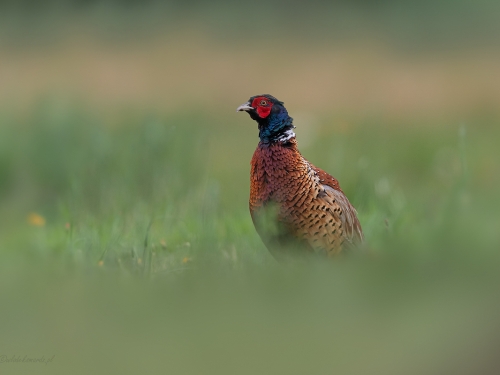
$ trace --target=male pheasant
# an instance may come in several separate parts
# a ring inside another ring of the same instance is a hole
[[[249,205],[251,216],[257,231],[270,252],[278,259],[287,258],[289,254],[322,253],[332,257],[343,250],[363,241],[363,235],[356,211],[342,191],[337,180],[324,171],[307,161],[298,151],[293,122],[282,102],[270,95],[264,94],[251,97],[248,102],[238,107],[236,111],[246,111],[258,124],[260,141],[251,161],[251,184]]]

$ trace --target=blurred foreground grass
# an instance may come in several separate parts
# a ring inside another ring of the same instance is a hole
[[[346,258],[331,264],[277,266],[256,235],[247,208],[249,160],[258,140],[254,123],[234,110],[241,100],[225,104],[217,114],[207,111],[170,113],[125,109],[111,116],[49,99],[28,115],[0,117],[0,276],[1,356],[56,357],[51,364],[0,363],[2,373],[77,373],[282,374],[461,374],[494,373],[498,368],[496,350],[499,334],[499,226],[497,190],[500,178],[498,159],[499,123],[495,116],[478,116],[459,123],[436,120],[395,120],[328,115],[296,122],[299,145],[305,157],[336,176],[358,211],[373,256]]]

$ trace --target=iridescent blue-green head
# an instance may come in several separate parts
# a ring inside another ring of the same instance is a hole
[[[250,116],[254,120],[258,123],[259,132],[259,136],[262,142],[266,143],[275,142],[283,142],[295,137],[293,130],[293,119],[289,116],[287,111],[282,102],[271,95],[267,94],[252,96],[249,101],[238,107],[236,111],[246,111]]]

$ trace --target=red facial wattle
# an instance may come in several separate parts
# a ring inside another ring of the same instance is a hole
[[[265,118],[268,117],[271,111],[273,104],[268,98],[264,97],[256,97],[252,102],[252,107],[255,108],[258,114],[261,118]],[[263,102],[267,103],[263,105],[262,102]]]

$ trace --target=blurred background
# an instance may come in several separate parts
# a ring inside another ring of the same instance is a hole
[[[260,1],[237,3],[226,1],[20,1],[0,1],[0,319],[4,323],[0,340],[0,374],[66,373],[293,374],[497,374],[500,330],[499,272],[500,226],[498,191],[500,180],[500,2],[491,0],[351,1],[320,2]],[[283,101],[294,120],[300,150],[307,159],[336,177],[358,212],[371,254],[355,254],[330,263],[277,265],[256,234],[248,212],[249,164],[259,133],[248,116],[234,110],[251,96],[268,92]],[[39,363],[21,362],[24,358],[45,359]]]

